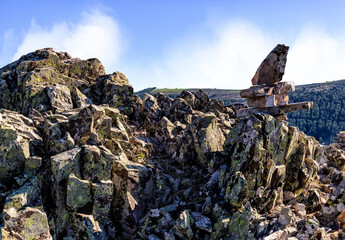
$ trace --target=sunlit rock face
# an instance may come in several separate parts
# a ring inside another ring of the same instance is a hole
[[[133,89],[125,75],[119,72],[106,74],[103,65],[96,59],[81,60],[51,49],[41,49],[23,56],[19,60],[0,69],[0,179],[1,239],[278,239],[291,238],[304,239],[341,238],[344,225],[344,196],[343,151],[335,146],[323,146],[294,127],[270,115],[256,112],[239,119],[236,115],[238,108],[210,98],[204,91],[184,91],[173,100],[160,92],[153,96],[148,94],[141,99],[133,94]],[[285,64],[284,51],[278,48],[273,52],[278,58],[268,57],[261,66],[257,79],[281,77],[282,71],[270,76],[267,72],[269,67],[282,69]],[[267,93],[284,94],[293,90],[293,85],[274,80],[274,87],[250,88],[245,94],[260,96]]]
[[[282,44],[278,44],[269,54],[263,61],[257,70],[253,78],[252,79],[252,85],[271,84],[273,84],[281,81],[283,76],[285,72],[285,69],[289,47]]]

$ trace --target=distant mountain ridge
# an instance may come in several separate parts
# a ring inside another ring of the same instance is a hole
[[[201,89],[207,93],[210,98],[220,99],[223,100],[225,105],[236,102],[245,103],[245,99],[241,98],[239,94],[241,90],[222,89],[210,88],[201,88]],[[185,88],[187,89],[177,88],[174,89],[164,88],[161,89],[153,87],[151,88],[147,88],[140,91],[133,93],[141,98],[143,98],[146,92],[147,93],[153,95],[160,92],[172,98],[174,98],[178,96],[183,91],[196,91],[200,89],[200,88]]]
[[[290,102],[314,101],[314,107],[310,110],[291,113],[288,115],[290,125],[295,125],[308,135],[314,136],[319,142],[327,144],[334,141],[336,136],[340,131],[345,130],[345,80],[338,80],[321,83],[317,83],[300,85],[296,85],[296,91],[290,94]],[[239,97],[240,90],[224,89],[215,89],[208,88],[202,89],[212,98],[223,100],[225,105],[231,104],[236,102],[241,103],[246,103],[246,99]],[[197,88],[183,89],[172,89],[166,88],[160,89],[152,87],[136,92],[135,94],[142,98],[147,93],[153,95],[159,92],[161,92],[170,97],[174,98],[180,94],[183,90],[194,91],[198,90]]]

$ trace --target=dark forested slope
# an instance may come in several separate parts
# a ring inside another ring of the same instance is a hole
[[[295,92],[290,95],[291,102],[308,101],[314,101],[314,107],[309,110],[291,113],[288,115],[290,124],[297,126],[308,135],[311,135],[318,139],[321,143],[325,143],[327,144],[334,141],[334,139],[339,131],[345,130],[345,80],[329,82],[326,83],[297,86]]]

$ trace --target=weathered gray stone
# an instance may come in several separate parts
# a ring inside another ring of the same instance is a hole
[[[92,183],[93,206],[93,210],[92,214],[97,221],[102,224],[105,224],[109,219],[110,210],[111,204],[113,198],[113,194],[114,188],[113,183],[110,179],[106,181],[101,179],[99,183]]]
[[[50,234],[47,216],[41,207],[41,209],[27,207],[18,212],[13,208],[6,211],[4,215],[5,221],[5,226],[1,230],[2,239],[38,239],[37,237],[39,236],[39,239],[45,240],[51,240],[52,238]]]
[[[179,216],[175,223],[173,230],[176,235],[185,240],[186,239],[192,239],[194,235],[194,233],[192,229],[192,225],[194,222],[194,221],[189,210],[184,210]]]
[[[88,215],[80,213],[76,214],[76,223],[73,225],[76,236],[84,236],[88,239],[97,240],[109,240],[109,239],[106,233],[101,227],[98,222],[94,219],[92,215]]]
[[[53,156],[51,158],[51,170],[55,179],[56,183],[58,183],[63,180],[67,180],[70,174],[75,174],[75,176],[80,177],[80,167],[79,162],[81,150],[81,148],[74,148],[72,149],[64,152]]]
[[[39,151],[39,145],[42,144],[42,140],[38,133],[37,129],[33,126],[33,122],[29,119],[18,113],[2,109],[0,111],[0,179],[0,183],[8,182],[12,181],[14,176],[20,176],[24,172],[25,168],[25,162],[34,154],[32,151],[36,145],[36,150]],[[30,145],[32,146],[30,149]]]
[[[62,111],[66,109],[70,109],[74,107],[73,106],[70,89],[66,86],[59,84],[54,84],[50,87],[48,87],[47,92],[48,97],[49,97],[52,110],[57,111],[57,110]]]
[[[211,221],[208,217],[204,216],[200,213],[196,212],[192,212],[192,217],[193,217],[195,222],[195,226],[200,229],[210,233],[212,232],[212,225]]]
[[[91,196],[90,182],[86,180],[82,180],[78,178],[73,174],[70,174],[67,184],[67,196],[66,203],[71,209],[76,210],[83,207],[92,201]]]

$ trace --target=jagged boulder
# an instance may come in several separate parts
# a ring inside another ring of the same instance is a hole
[[[17,61],[0,69],[0,107],[17,111],[0,110],[0,183],[1,239],[74,239],[296,239],[314,239],[341,238],[345,229],[345,213],[344,196],[345,176],[343,172],[344,154],[337,145],[322,147],[311,137],[306,136],[296,128],[269,115],[251,113],[243,119],[236,118],[235,112],[243,105],[224,106],[224,102],[212,99],[203,91],[185,91],[173,99],[162,94],[148,95],[142,100],[133,94],[133,90],[125,76],[118,72],[106,76],[102,64],[96,59],[83,60],[71,58],[67,53],[60,53],[50,49],[42,49],[24,56]],[[258,79],[263,79],[268,76],[278,81],[286,60],[282,51],[276,59],[270,57],[261,67]],[[264,87],[259,89],[257,94],[273,89]],[[279,69],[273,75],[264,71]]]
[[[47,92],[48,97],[50,101],[50,105],[51,107],[54,112],[58,110],[61,111],[68,109],[66,110],[73,108],[73,104],[70,89],[66,86],[59,84],[55,84],[50,87],[48,87]]]
[[[122,152],[115,156],[116,158],[113,164],[112,182],[113,182],[115,192],[113,206],[114,206],[113,213],[120,218],[121,223],[119,227],[121,228],[125,237],[128,238],[137,231],[137,225],[139,220],[147,210],[152,195],[154,190],[154,183],[152,170],[149,166],[145,166],[141,164],[129,161],[126,155]]]
[[[291,191],[298,195],[302,193],[316,177],[318,169],[319,151],[320,146],[314,138],[306,136],[293,127],[289,127],[271,116],[263,115],[258,115],[247,120],[238,122],[227,137],[226,150],[229,154],[230,158],[230,163],[223,171],[220,177],[226,177],[219,180],[225,184],[225,199],[234,207],[239,207],[247,201],[249,201],[259,210],[274,208],[277,201],[282,198],[283,190]]]
[[[27,207],[19,212],[13,211],[6,211],[5,216],[6,220],[5,227],[1,229],[1,239],[37,239],[38,235],[42,240],[51,240],[52,238],[49,231],[49,227],[47,217],[43,210],[44,209],[30,208],[32,207]]]
[[[100,224],[105,225],[109,222],[110,215],[111,209],[111,204],[113,199],[114,185],[112,181],[110,180],[101,180],[97,183],[92,183],[91,188],[93,199],[93,209],[92,214],[94,217]]]
[[[158,93],[154,95],[155,99],[156,97],[157,103],[159,107],[162,111],[164,116],[168,116],[170,114],[169,110],[173,102],[173,99],[167,96],[162,93]]]
[[[63,131],[63,125],[68,123],[68,117],[60,114],[48,114],[44,116],[40,115],[38,122],[40,121],[45,124],[38,123],[39,127],[44,133],[44,138],[43,136],[45,147],[46,153],[49,155],[53,155],[72,149],[75,145],[75,141],[71,136],[69,132]]]
[[[4,225],[1,229],[1,235],[2,239],[23,239],[35,239],[38,235],[42,239],[52,239],[49,228],[47,215],[43,207],[41,194],[42,182],[42,177],[41,175],[33,177],[17,190],[12,192],[6,199],[2,216],[3,218]]]
[[[163,232],[168,234],[172,234],[167,232],[174,226],[174,221],[170,214],[168,212],[164,212],[158,209],[151,209],[139,222],[140,226],[140,230],[139,235],[142,238],[149,238],[154,234],[159,235],[159,233]],[[158,235],[156,238],[159,239]]]
[[[91,189],[90,182],[87,180],[82,180],[78,178],[72,173],[69,177],[68,179],[67,186],[67,193],[66,202],[67,206],[74,210],[77,210],[85,206],[89,203],[91,203]]]
[[[72,103],[71,91],[76,92],[75,87],[80,88],[81,92],[85,90],[90,86],[96,83],[96,79],[105,73],[104,68],[98,59],[83,60],[72,58],[66,53],[59,53],[50,48],[46,48],[28,54],[22,57],[18,60],[0,69],[0,86],[1,90],[0,97],[0,107],[17,111],[26,115],[28,114],[31,107],[41,112],[49,110],[72,108]],[[75,104],[78,105],[77,101]]]
[[[106,233],[101,227],[97,221],[96,222],[94,218],[92,215],[88,215],[80,213],[76,213],[76,219],[73,225],[74,236],[69,236],[79,239],[93,239],[108,240],[109,238]]]
[[[161,109],[160,108],[157,102],[156,98],[149,94],[145,94],[144,98],[143,99],[143,111],[146,117],[150,119],[159,119],[161,113],[160,112]]]
[[[191,239],[194,237],[194,233],[192,229],[192,224],[194,224],[194,220],[189,210],[186,210],[181,213],[176,221],[173,229],[175,234],[180,237],[180,238],[185,240],[190,239]]]
[[[106,181],[111,179],[112,170],[114,162],[116,158],[111,152],[110,150],[104,147],[100,146],[99,147],[90,145],[83,145],[83,151],[82,149],[83,154],[82,159],[83,159],[82,164],[83,164],[82,173],[85,179],[93,182],[98,183],[102,180]]]
[[[194,143],[194,148],[201,163],[205,165],[206,163],[206,158],[205,154],[211,152],[220,152],[224,150],[223,145],[225,141],[224,135],[222,131],[219,127],[216,116],[212,114],[197,116],[190,126],[191,126],[191,132],[193,137]],[[197,125],[197,129],[193,128]]]
[[[12,181],[14,177],[23,174],[25,170],[25,164],[30,158],[40,154],[40,148],[43,144],[42,139],[38,134],[38,132],[31,120],[15,112],[2,109],[0,111],[0,179],[0,183],[4,184]]]
[[[125,75],[119,72],[115,72],[112,74],[100,76],[97,80],[97,84],[93,87],[95,87],[95,93],[94,98],[95,102],[100,104],[102,103],[106,103],[113,107],[115,107],[127,114],[133,113],[132,104],[131,104],[133,97],[133,89]]]

